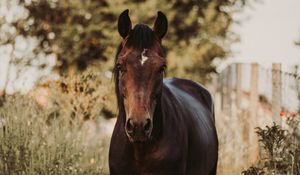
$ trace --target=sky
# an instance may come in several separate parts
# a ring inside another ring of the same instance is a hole
[[[234,55],[232,59],[239,62],[259,62],[265,64],[272,62],[279,62],[290,65],[296,64],[300,64],[300,47],[295,46],[294,42],[300,39],[300,0],[262,0],[258,3],[253,3],[252,7],[247,9],[241,14],[236,16],[236,19],[243,19],[242,25],[234,25],[233,30],[239,34],[241,38],[241,42],[233,45]]]

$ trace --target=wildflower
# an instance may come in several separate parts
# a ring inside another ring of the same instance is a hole
[[[282,111],[278,114],[282,117],[283,117],[287,114],[283,111]]]
[[[292,112],[291,111],[290,116],[294,118],[295,116],[296,118],[297,112]]]
[[[90,164],[94,164],[95,163],[95,159],[93,158],[90,159]]]

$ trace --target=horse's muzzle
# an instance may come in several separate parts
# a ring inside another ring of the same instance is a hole
[[[152,129],[153,127],[152,120],[149,118],[146,119],[141,121],[137,121],[131,118],[128,118],[125,125],[125,130],[128,137],[131,142],[145,142],[149,140],[151,135]]]

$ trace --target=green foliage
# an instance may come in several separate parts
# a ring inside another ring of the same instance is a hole
[[[278,151],[278,150],[283,151],[285,150],[286,135],[285,130],[282,130],[280,126],[273,123],[273,126],[269,127],[270,126],[266,126],[265,130],[259,127],[255,128],[258,130],[256,132],[259,137],[260,137],[259,141],[262,143],[263,147],[267,152],[272,159]]]
[[[264,174],[289,175],[300,175],[300,140],[295,137],[294,132],[297,128],[293,127],[299,124],[299,119],[290,118],[287,123],[292,126],[293,131],[289,131],[283,130],[280,126],[275,124],[275,123],[271,126],[267,126],[263,129],[258,127],[256,132],[259,138],[259,142],[261,143],[263,150],[264,157],[261,161],[261,165],[257,167],[253,166],[246,170],[242,172],[245,175],[259,175]]]
[[[106,31],[113,31],[114,27],[111,23],[116,20],[115,15],[111,12],[107,10],[107,3],[104,1],[93,1],[95,0],[81,1],[77,0],[73,1],[64,0],[60,1],[42,0],[34,1],[28,4],[24,3],[30,14],[29,21],[34,21],[29,25],[21,25],[20,30],[24,35],[31,35],[41,37],[41,45],[45,51],[56,53],[60,61],[59,65],[61,68],[65,68],[73,64],[77,64],[77,67],[82,70],[86,68],[87,64],[91,61],[98,59],[106,61],[108,57],[107,53],[111,54],[110,48],[116,45],[115,40],[112,39],[113,35],[112,35]],[[21,26],[28,26],[25,28]]]
[[[18,30],[23,34],[37,36],[41,39],[41,45],[45,51],[57,54],[60,61],[59,66],[61,71],[76,65],[80,69],[85,69],[87,65],[95,60],[105,61],[112,60],[114,56],[116,48],[121,39],[117,34],[116,23],[119,14],[125,9],[130,9],[130,16],[135,24],[142,22],[152,26],[158,10],[163,11],[167,16],[169,20],[169,30],[164,42],[169,54],[169,69],[170,75],[177,75],[203,81],[208,79],[208,73],[215,72],[215,68],[211,63],[216,58],[223,58],[230,53],[229,47],[231,43],[237,40],[237,36],[230,31],[230,27],[233,22],[232,15],[243,8],[246,3],[246,0],[215,0],[211,1],[203,0],[193,0],[189,1],[181,0],[137,0],[133,1],[125,0],[114,1],[104,0],[99,1],[93,0],[75,0],[71,1],[67,0],[36,0],[29,3],[23,2],[30,13],[28,20],[23,21],[16,24]]]

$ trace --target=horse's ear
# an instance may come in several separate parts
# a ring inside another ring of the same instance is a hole
[[[120,35],[124,38],[128,35],[132,27],[131,21],[128,15],[129,10],[127,9],[121,13],[118,20],[118,31]]]
[[[158,11],[156,20],[154,24],[154,28],[153,29],[157,36],[161,39],[163,38],[166,33],[168,28],[168,24],[167,17],[160,11]]]

